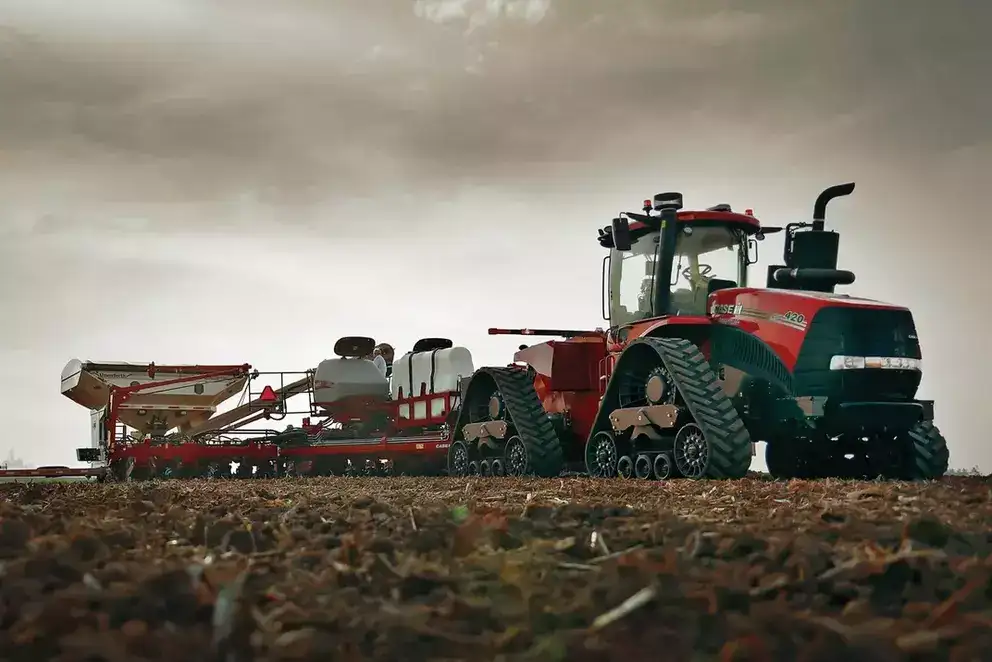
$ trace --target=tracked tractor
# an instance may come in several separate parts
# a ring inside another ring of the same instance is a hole
[[[750,210],[737,214],[727,204],[686,212],[680,193],[661,193],[644,202],[641,212],[622,213],[598,233],[599,244],[610,251],[603,261],[603,307],[607,330],[490,329],[490,333],[562,337],[519,349],[511,366],[479,369],[466,381],[447,456],[450,474],[499,472],[553,476],[572,469],[600,477],[737,479],[748,473],[758,440],[765,442],[767,467],[775,477],[884,477],[900,479],[930,479],[942,476],[949,465],[947,444],[933,422],[933,403],[915,397],[921,378],[921,350],[912,314],[907,308],[834,292],[837,286],[854,283],[855,274],[837,268],[839,234],[824,227],[827,203],[854,190],[853,182],[825,189],[815,201],[812,221],[764,228]],[[763,288],[749,284],[749,267],[757,262],[759,243],[772,233],[784,234],[783,263],[769,267]]]

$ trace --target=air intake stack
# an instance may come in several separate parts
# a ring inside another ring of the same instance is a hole
[[[839,233],[825,230],[826,206],[835,198],[850,195],[856,186],[853,182],[830,187],[821,192],[814,204],[812,223],[802,222],[788,224],[785,229],[784,265],[770,266],[767,287],[832,293],[837,285],[847,285],[854,282],[855,276],[852,272],[837,269],[839,246]]]

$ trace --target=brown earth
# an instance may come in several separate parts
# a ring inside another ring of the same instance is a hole
[[[0,660],[116,661],[121,660],[536,660],[845,660],[975,660],[992,658],[992,480],[950,477],[938,483],[778,482],[755,477],[735,482],[364,478],[322,478],[273,481],[200,481],[110,485],[88,483],[0,484]]]

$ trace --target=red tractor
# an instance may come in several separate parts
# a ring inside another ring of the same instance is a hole
[[[590,476],[654,478],[741,478],[749,471],[756,441],[765,441],[768,470],[776,477],[885,477],[897,479],[935,479],[947,472],[949,449],[933,421],[933,403],[915,398],[921,378],[921,351],[912,313],[904,307],[833,293],[836,286],[854,283],[854,273],[837,269],[839,234],[824,229],[826,205],[833,199],[854,192],[853,182],[824,189],[815,202],[812,222],[764,228],[749,210],[741,215],[723,204],[700,211],[684,211],[681,193],[661,193],[646,201],[642,213],[623,213],[599,233],[599,243],[610,251],[604,262],[604,316],[609,322],[608,331],[493,330],[489,332],[565,337],[519,349],[512,366],[481,368],[466,382],[448,453],[448,471],[453,475],[498,473],[555,476],[569,469],[585,470]],[[769,267],[765,288],[748,286],[748,267],[757,262],[758,244],[770,233],[785,232],[784,264]]]

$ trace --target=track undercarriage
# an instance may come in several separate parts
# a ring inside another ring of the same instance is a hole
[[[579,468],[592,477],[685,478],[739,478],[745,475],[751,463],[752,442],[731,401],[723,394],[719,382],[698,348],[687,340],[647,338],[633,343],[617,362],[594,426],[579,455],[566,453],[561,440],[569,431],[557,428],[545,411],[533,386],[534,372],[518,367],[485,369],[476,373],[466,390],[465,405],[456,425],[458,433],[449,451],[449,473],[456,475],[523,475],[556,476],[566,469]]]
[[[500,475],[519,476],[530,474],[546,477],[559,475],[564,468],[562,446],[552,421],[547,416],[534,388],[532,371],[519,367],[484,368],[477,371],[465,389],[463,404],[455,424],[456,434],[448,452],[448,472],[453,475]]]
[[[617,361],[592,438],[586,446],[585,463],[591,476],[631,476],[642,479],[680,477],[693,479],[710,478],[730,479],[743,477],[751,465],[752,443],[747,430],[708,362],[696,345],[684,339],[645,338],[630,345]],[[603,411],[611,404],[619,405],[615,410]],[[603,418],[608,418],[609,429],[605,429]]]

